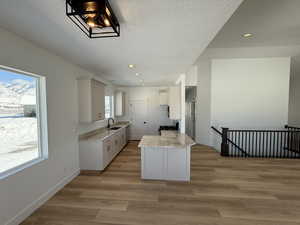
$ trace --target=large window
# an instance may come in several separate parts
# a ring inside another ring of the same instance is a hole
[[[113,96],[105,96],[105,118],[108,118],[113,117]]]
[[[47,135],[46,112],[45,79],[42,77],[32,74],[0,66],[0,178],[9,175],[46,158],[47,158]]]

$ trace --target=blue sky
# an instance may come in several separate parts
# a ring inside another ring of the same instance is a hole
[[[28,76],[23,75],[0,69],[0,82],[6,83],[10,83],[12,80],[19,79],[25,80],[31,82],[32,82],[36,79],[35,78]]]

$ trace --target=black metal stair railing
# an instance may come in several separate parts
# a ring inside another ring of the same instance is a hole
[[[221,132],[214,127],[211,127],[212,129],[220,135],[222,136],[221,153],[222,156],[229,156],[229,142],[232,145],[239,151],[246,156],[248,156],[248,154],[241,148],[228,138],[227,135],[228,128],[222,128],[222,132]],[[224,134],[226,135],[223,135]]]
[[[285,128],[290,131],[291,131],[290,135],[288,137],[288,141],[289,139],[287,146],[285,146],[285,150],[287,150],[296,153],[300,154],[300,133],[299,135],[300,128],[293,126],[286,125]],[[298,132],[293,132],[296,131]]]
[[[214,127],[211,128],[218,133],[222,137],[221,150],[221,156],[240,157],[246,157],[269,158],[300,158],[300,128],[288,126],[285,126],[285,130],[231,130],[228,128],[222,128],[222,133]]]

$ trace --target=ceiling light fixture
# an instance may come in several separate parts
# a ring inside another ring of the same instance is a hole
[[[113,11],[110,5],[108,0],[66,0],[66,13],[69,18],[90,38],[120,37],[120,26],[118,20]]]
[[[248,38],[253,36],[253,34],[251,33],[246,33],[242,35],[244,38]]]
[[[128,67],[132,69],[132,68],[136,67],[132,64],[129,64]]]
[[[139,76],[141,74],[137,73],[136,72],[136,76]]]

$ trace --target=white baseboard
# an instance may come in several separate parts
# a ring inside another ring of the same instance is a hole
[[[78,170],[71,175],[67,177],[66,177],[58,183],[53,187],[48,190],[47,192],[42,195],[36,200],[30,204],[25,208],[21,211],[15,216],[6,223],[5,225],[18,225],[28,217],[36,210],[40,207],[54,195],[77,176],[79,175],[80,171],[81,170]]]

